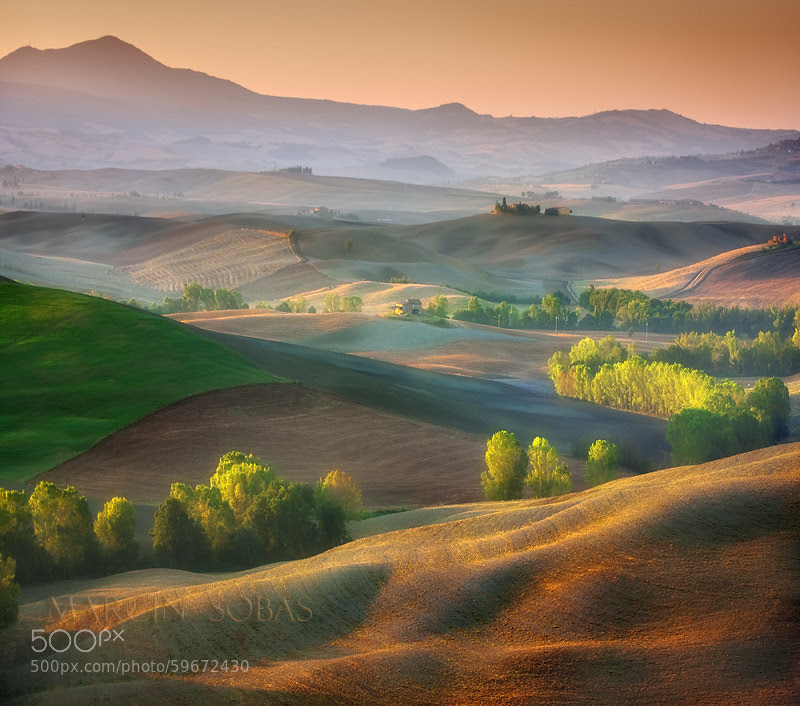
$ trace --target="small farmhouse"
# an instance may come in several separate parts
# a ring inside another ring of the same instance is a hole
[[[416,298],[411,298],[395,304],[394,311],[396,314],[415,315],[423,314],[423,308],[420,299]]]

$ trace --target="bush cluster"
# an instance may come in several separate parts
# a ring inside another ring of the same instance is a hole
[[[315,488],[307,484],[287,481],[256,457],[234,451],[223,455],[209,484],[192,488],[182,483],[173,484],[168,498],[158,507],[152,531],[154,558],[157,565],[190,570],[222,570],[248,568],[273,561],[303,558],[347,541],[346,521],[351,507],[343,505],[341,499],[352,479],[339,472],[333,472]]]

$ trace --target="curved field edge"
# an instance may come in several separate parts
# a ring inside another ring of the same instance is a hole
[[[253,366],[234,353],[172,321],[102,299],[14,282],[0,282],[0,479],[22,482],[93,446],[101,438],[170,403],[200,392],[246,384],[274,382],[278,379]]]
[[[374,519],[366,536],[318,556],[229,575],[205,575],[156,570],[24,590],[20,623],[4,632],[4,686],[11,695],[40,697],[45,689],[59,688],[58,699],[87,704],[129,693],[155,700],[202,696],[211,702],[266,703],[665,703],[792,703],[797,694],[799,569],[800,444],[790,444],[701,465],[667,469],[558,498],[419,510],[412,527],[397,528],[392,517]],[[125,629],[125,643],[105,646],[101,655],[69,654],[78,665],[91,661],[248,660],[247,673],[183,673],[175,675],[32,675],[29,668],[31,628],[50,630]],[[71,595],[75,610],[53,613],[51,594],[63,609]]]

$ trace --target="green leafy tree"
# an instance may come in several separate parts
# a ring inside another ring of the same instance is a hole
[[[219,489],[221,496],[230,506],[237,521],[241,522],[256,496],[265,491],[276,478],[275,472],[267,466],[259,458],[236,451],[232,451],[225,454],[220,460],[216,471],[209,481],[211,486]]]
[[[672,462],[678,465],[699,463],[724,457],[736,451],[736,444],[728,417],[704,409],[688,408],[675,414],[667,423],[666,438],[672,449]]]
[[[504,430],[496,432],[488,441],[485,457],[487,468],[481,475],[481,482],[487,500],[509,500],[521,498],[525,473],[527,465],[527,459],[514,434]]]
[[[586,470],[586,482],[591,487],[606,483],[615,479],[618,465],[618,454],[616,445],[604,440],[596,440],[589,449]]]
[[[314,553],[318,543],[317,528],[315,524],[315,498],[314,489],[308,484],[291,482],[279,477],[253,499],[243,519],[243,524],[253,529],[263,549],[265,560],[294,559]]]
[[[118,571],[128,569],[134,566],[138,556],[139,548],[136,536],[136,515],[134,505],[125,498],[115,497],[107,502],[97,516],[94,522],[94,532],[97,539],[102,557],[106,560],[111,568]]]
[[[341,311],[342,307],[341,298],[338,294],[331,292],[325,296],[323,302],[325,313],[335,313]]]
[[[428,314],[442,318],[447,318],[449,306],[447,298],[443,295],[436,295],[429,303],[427,309]]]
[[[350,540],[347,528],[347,519],[346,512],[343,506],[330,490],[325,488],[324,481],[320,479],[317,484],[316,491],[316,512],[319,547],[322,551]]]
[[[362,513],[362,495],[361,490],[350,475],[338,470],[332,470],[321,482],[321,490],[328,495],[342,507],[348,519],[357,519]]]
[[[790,399],[788,389],[784,383],[777,377],[759,379],[746,397],[745,404],[748,406],[764,413],[769,417],[772,426],[771,437],[774,442],[787,437],[789,429],[788,425],[791,412]]]
[[[20,591],[20,587],[15,581],[16,561],[11,557],[5,557],[0,553],[0,629],[8,626],[12,624],[17,620],[18,614],[17,598]]]
[[[536,437],[527,449],[527,454],[530,465],[524,482],[531,488],[533,496],[538,498],[554,496],[570,492],[572,488],[572,480],[567,465],[559,461],[558,453],[547,440],[541,437]]]
[[[214,567],[224,568],[240,564],[246,559],[242,555],[243,540],[240,535],[245,528],[238,525],[231,506],[223,497],[220,488],[198,485],[193,491],[186,486],[180,487],[175,483],[171,494],[179,498],[184,498],[189,516],[200,525],[206,538],[210,554],[210,562]]]
[[[348,312],[360,312],[363,308],[363,302],[360,296],[354,295],[347,295],[341,298],[341,311]]]
[[[35,488],[28,501],[37,542],[47,552],[54,564],[66,576],[85,568],[96,552],[96,544],[91,516],[86,498],[78,494],[77,490],[71,486],[61,489],[50,482],[42,481]]]
[[[36,541],[35,530],[26,492],[0,489],[0,553],[17,561],[17,579],[23,583],[27,583],[48,578],[52,569],[52,561]]]
[[[153,540],[153,555],[156,565],[188,570],[195,569],[205,560],[208,553],[207,541],[201,525],[190,516],[184,502],[174,497],[168,497],[159,507],[155,514],[153,527],[151,533]]]

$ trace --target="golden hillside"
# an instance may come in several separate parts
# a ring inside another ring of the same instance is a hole
[[[369,521],[358,528],[362,538],[313,558],[229,575],[199,575],[164,570],[138,571],[93,582],[72,582],[23,592],[20,624],[5,632],[3,683],[12,696],[34,695],[47,688],[51,702],[90,704],[122,699],[222,703],[555,703],[793,703],[798,698],[800,444],[790,444],[697,466],[675,468],[626,479],[562,498],[430,508]],[[82,666],[91,661],[176,664],[180,674],[122,676],[111,674],[30,674],[30,630],[46,625],[49,630],[124,629],[124,639],[87,655],[74,652],[58,658]],[[71,594],[75,611],[48,621],[51,594],[62,609]],[[196,674],[182,672],[181,660],[199,660]],[[247,660],[248,672],[232,673],[232,660]]]

